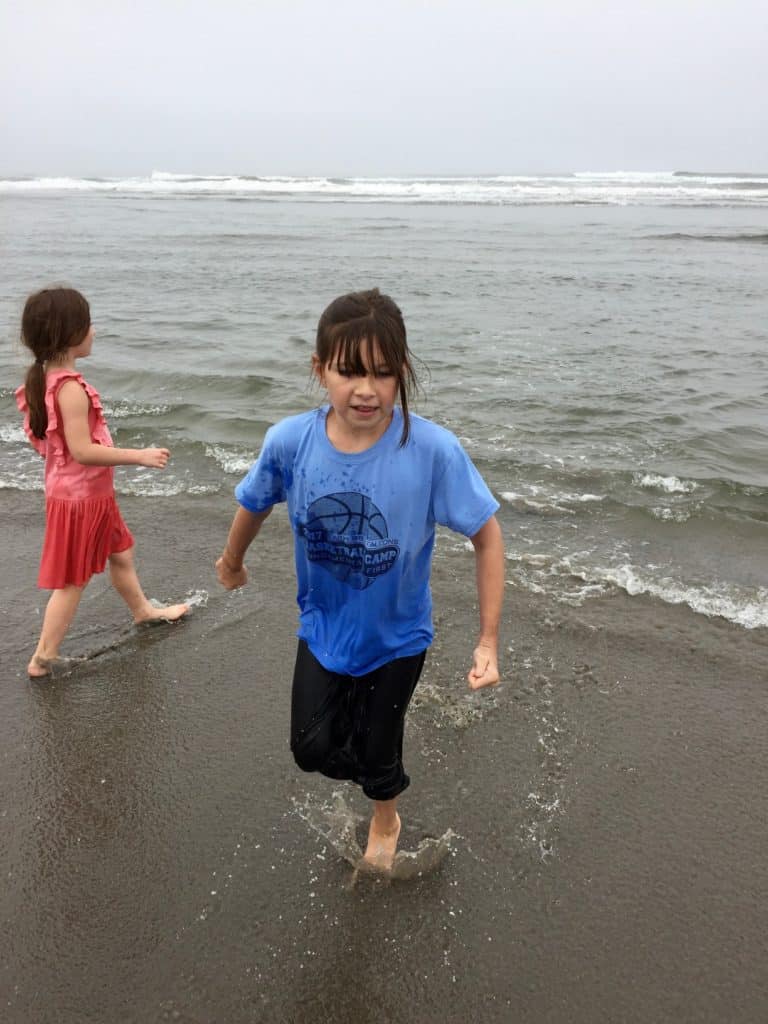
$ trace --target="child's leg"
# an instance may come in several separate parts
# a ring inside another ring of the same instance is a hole
[[[57,658],[60,646],[75,616],[85,586],[70,586],[52,591],[46,609],[40,638],[27,670],[31,677],[43,677],[50,674],[50,669],[45,663]]]
[[[162,607],[153,606],[146,597],[141,587],[134,565],[133,547],[124,551],[111,554],[109,558],[110,576],[115,589],[129,607],[135,623],[155,621],[173,621],[182,617],[189,609],[188,604],[178,604]]]
[[[403,767],[402,756],[404,726],[407,709],[425,661],[425,651],[418,655],[396,659],[357,681],[356,714],[357,721],[354,736],[354,748],[360,767],[360,779],[365,793],[373,802],[373,813],[370,825],[365,860],[381,871],[391,869],[395,854],[401,826],[397,808],[398,798],[411,782]]]
[[[388,800],[373,800],[374,808],[373,815],[370,823],[367,847],[364,856],[364,860],[379,870],[391,870],[401,829],[401,824],[397,809],[398,796]]]
[[[313,655],[305,641],[299,640],[292,687],[290,747],[297,765],[304,772],[319,772],[331,778],[350,780],[356,778],[357,764],[350,748],[352,721],[349,714],[349,700],[354,682],[347,678],[328,671]]]
[[[352,780],[360,784],[374,805],[365,859],[379,870],[391,869],[401,827],[397,809],[398,796],[411,782],[402,766],[403,729],[406,711],[424,663],[425,653],[395,660],[362,677],[341,676],[328,671],[318,662],[304,641],[300,639],[293,680],[291,718],[291,749],[297,764],[303,771],[318,771],[331,778]]]

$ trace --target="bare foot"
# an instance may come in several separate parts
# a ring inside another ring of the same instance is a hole
[[[78,662],[85,660],[80,658],[70,658],[57,656],[48,658],[40,655],[34,654],[27,668],[27,673],[30,678],[41,678],[54,675],[55,671],[60,669],[69,670]]]
[[[147,624],[153,624],[177,621],[189,612],[189,605],[184,603],[161,607],[155,607],[152,605],[148,605],[146,612],[134,619],[134,624],[138,625]]]
[[[389,872],[392,868],[401,827],[399,815],[395,814],[396,823],[391,829],[385,830],[378,827],[375,816],[371,822],[369,830],[368,845],[363,859],[371,867],[378,871]]]
[[[30,678],[41,678],[51,674],[48,659],[44,659],[34,654],[27,667],[27,673]]]

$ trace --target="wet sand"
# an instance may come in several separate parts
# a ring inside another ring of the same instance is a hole
[[[621,592],[574,608],[508,586],[503,638],[505,685],[494,692],[470,696],[463,681],[474,630],[472,555],[439,549],[434,579],[437,637],[415,699],[406,734],[406,762],[414,783],[402,801],[405,851],[453,830],[449,853],[435,869],[410,879],[384,881],[357,874],[339,850],[366,804],[360,793],[294,769],[287,744],[295,608],[288,524],[276,513],[251,556],[251,588],[230,594],[218,590],[211,566],[232,514],[228,499],[121,501],[137,540],[142,579],[153,598],[172,599],[193,591],[200,603],[182,625],[133,630],[104,578],[91,583],[65,654],[91,656],[70,675],[31,684],[24,673],[43,603],[33,584],[41,536],[40,495],[0,494],[6,542],[2,558],[3,685],[0,691],[1,1019],[8,1024],[82,1024],[86,1022],[397,1022],[763,1022],[768,1014],[768,764],[767,635]]]

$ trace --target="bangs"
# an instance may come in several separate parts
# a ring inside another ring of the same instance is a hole
[[[403,380],[404,364],[402,346],[385,333],[383,339],[377,331],[370,335],[366,329],[357,331],[349,329],[351,325],[339,325],[328,334],[328,358],[321,360],[327,364],[334,363],[357,375],[363,376],[384,367],[399,380]],[[365,328],[369,325],[359,325]]]

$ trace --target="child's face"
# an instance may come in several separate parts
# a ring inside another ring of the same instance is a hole
[[[398,380],[382,359],[378,346],[375,342],[361,349],[365,375],[356,374],[342,363],[336,353],[326,365],[321,364],[317,356],[313,356],[313,370],[321,386],[327,389],[328,397],[337,421],[338,428],[348,436],[365,437],[373,443],[384,433],[391,420],[398,392]]]

